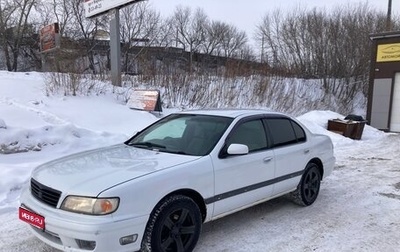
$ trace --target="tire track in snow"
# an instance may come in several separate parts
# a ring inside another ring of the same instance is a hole
[[[36,114],[46,122],[52,124],[60,125],[64,124],[68,124],[71,123],[49,112],[42,110],[17,102],[17,101],[7,97],[4,98],[0,99],[0,103],[2,103],[6,105],[15,107],[26,111],[31,112]]]

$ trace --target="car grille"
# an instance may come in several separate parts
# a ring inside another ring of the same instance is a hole
[[[46,204],[55,208],[57,206],[59,199],[61,195],[61,192],[59,191],[46,186],[38,182],[33,179],[31,179],[31,192],[34,197],[38,200]]]

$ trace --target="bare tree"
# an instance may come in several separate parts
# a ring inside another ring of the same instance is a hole
[[[312,78],[321,80],[326,93],[334,94],[342,100],[344,106],[351,102],[356,94],[361,91],[366,94],[368,81],[369,65],[371,44],[369,38],[369,34],[383,31],[385,26],[385,14],[374,10],[367,4],[340,6],[327,13],[324,9],[320,10],[316,9],[309,10],[305,9],[296,9],[283,15],[279,11],[265,15],[262,21],[257,28],[255,36],[261,49],[262,60],[268,62],[276,71],[300,78]],[[394,22],[392,24],[398,27],[398,23]]]
[[[318,78],[322,76],[342,78],[342,77],[359,75],[360,71],[354,72],[357,67],[362,62],[368,63],[369,54],[364,52],[370,51],[368,34],[381,31],[382,25],[376,25],[382,23],[383,14],[373,10],[366,4],[360,4],[347,7],[338,7],[329,13],[324,10],[311,9],[310,11],[305,9],[297,9],[284,15],[280,11],[265,15],[262,21],[257,28],[255,37],[260,47],[261,55],[268,59],[268,63],[276,67],[283,67],[286,65],[291,73],[308,78]],[[365,72],[365,64],[363,64],[363,71]]]
[[[73,14],[74,7],[73,6],[74,2],[69,0],[52,0],[52,4],[49,4],[50,9],[52,12],[52,17],[53,15],[55,20],[59,25],[59,32],[62,37],[65,33],[65,27],[69,25],[71,25]],[[47,21],[47,24],[52,22]]]
[[[161,18],[160,17],[160,21],[156,30],[155,38],[151,43],[151,45],[162,47],[171,47],[176,45],[176,40],[175,42],[176,36],[176,29],[174,26],[174,22],[172,17],[171,17],[163,19]]]
[[[99,42],[97,39],[97,35],[100,30],[107,30],[108,28],[109,20],[107,15],[102,15],[98,17],[88,19],[85,16],[83,5],[81,0],[71,0],[70,6],[71,10],[69,21],[64,27],[64,35],[74,40],[79,42],[80,47],[85,50],[81,52],[83,57],[88,59],[89,65],[89,69],[80,69],[80,72],[84,72],[88,70],[93,73],[95,73],[100,69],[96,69],[96,65],[95,56],[96,52],[95,49]]]
[[[137,4],[128,6],[120,10],[121,16],[121,39],[124,44],[123,48],[124,60],[123,70],[126,72],[130,72],[130,70],[139,56],[144,53],[147,46],[154,44],[157,39],[158,32],[160,29],[160,14],[150,9],[147,2],[140,2]],[[136,46],[142,46],[141,50],[135,54],[131,54],[131,49]]]
[[[2,50],[5,56],[6,64],[8,71],[18,71],[18,61],[20,54],[20,50],[24,43],[24,39],[30,36],[34,33],[33,28],[29,24],[29,16],[32,10],[37,3],[37,0],[4,0],[0,2],[0,41],[2,46]]]
[[[263,62],[267,63],[274,68],[281,69],[285,69],[286,60],[284,59],[284,55],[282,55],[283,49],[283,43],[282,39],[280,35],[281,31],[281,27],[283,22],[283,15],[282,11],[278,9],[270,14],[266,14],[262,19],[261,23],[257,26],[255,36],[256,41],[260,47],[261,54]]]
[[[236,27],[232,25],[228,25],[223,34],[222,35],[223,39],[222,40],[221,48],[223,51],[225,57],[239,57],[240,53],[240,50],[245,46],[248,41],[246,33],[243,31],[239,31]]]
[[[190,55],[189,56],[189,72],[192,73],[193,63],[193,56],[194,52],[198,51],[205,40],[206,34],[206,29],[208,21],[208,17],[202,9],[196,9],[194,15],[189,7],[184,8],[179,6],[175,10],[173,18],[174,25],[176,29],[176,40],[178,44],[182,46],[184,50],[188,50]]]
[[[221,51],[223,46],[224,38],[224,34],[226,34],[229,29],[229,25],[223,22],[219,21],[211,21],[206,27],[206,36],[203,47],[204,47],[204,53],[208,54],[221,55],[223,55]]]

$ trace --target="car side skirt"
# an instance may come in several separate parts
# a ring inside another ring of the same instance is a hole
[[[211,220],[208,221],[213,221],[224,217],[226,216],[240,211],[257,205],[279,197],[294,191],[297,189],[295,188],[293,188],[291,189],[278,194],[272,196],[258,201],[252,203],[239,208],[235,209],[231,211],[225,212],[216,216],[213,216]]]
[[[272,180],[265,181],[255,184],[244,187],[230,191],[220,194],[216,195],[213,197],[205,199],[205,203],[207,204],[211,204],[216,202],[222,200],[239,195],[245,193],[255,190],[281,182],[285,180],[291,179],[295,177],[303,175],[304,171],[305,170],[301,170],[301,171],[296,172],[272,179]]]

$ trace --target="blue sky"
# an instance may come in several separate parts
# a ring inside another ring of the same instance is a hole
[[[212,20],[221,20],[233,24],[242,30],[246,31],[250,35],[263,16],[267,13],[277,9],[292,9],[298,6],[309,8],[320,7],[328,10],[336,6],[346,6],[349,4],[365,3],[366,2],[373,8],[387,12],[388,0],[333,0],[249,0],[245,1],[233,0],[148,0],[150,5],[160,12],[164,16],[170,15],[177,6],[189,6],[195,8],[200,7],[205,11]],[[393,13],[400,13],[400,0],[392,0]]]

